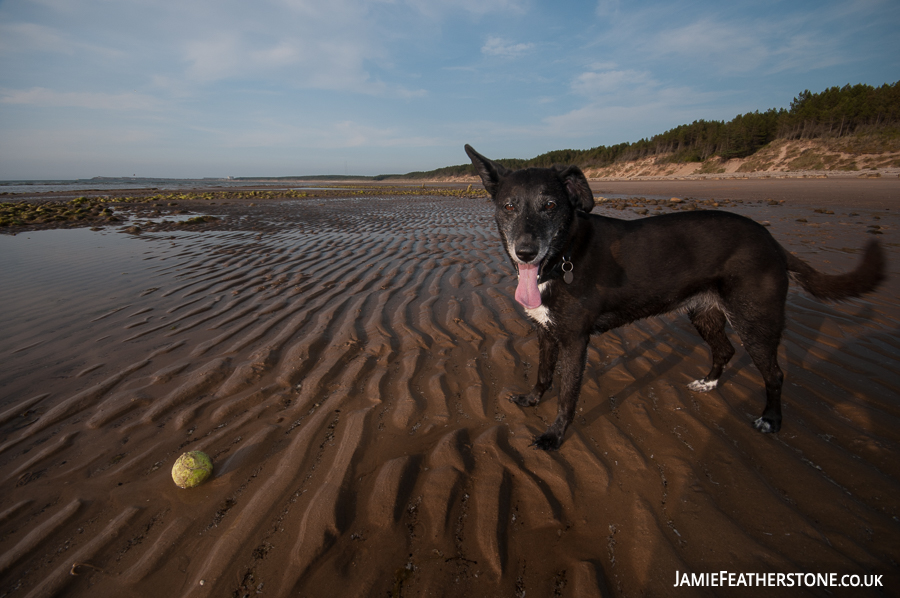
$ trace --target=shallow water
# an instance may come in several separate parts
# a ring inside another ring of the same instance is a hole
[[[26,232],[15,235],[0,235],[0,281],[0,329],[4,330],[1,353],[39,333],[65,315],[80,314],[89,318],[101,311],[119,296],[139,289],[153,278],[150,263],[144,259],[149,250],[147,241],[117,232],[94,231],[84,228]]]

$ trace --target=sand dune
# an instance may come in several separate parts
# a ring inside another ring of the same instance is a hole
[[[890,595],[900,591],[900,375],[897,214],[878,205],[820,215],[805,207],[742,204],[728,208],[771,223],[771,231],[791,250],[825,271],[852,267],[873,223],[880,226],[892,277],[882,291],[858,302],[826,306],[792,289],[781,359],[786,373],[784,431],[768,438],[749,426],[763,406],[762,381],[740,348],[718,389],[698,396],[685,385],[707,371],[707,350],[683,315],[644,321],[592,341],[579,412],[560,452],[547,454],[528,446],[555,416],[555,398],[526,411],[503,398],[534,381],[538,343],[512,296],[513,280],[484,200],[427,198],[288,201],[243,209],[244,221],[229,215],[232,230],[131,235],[82,231],[32,232],[34,249],[18,237],[3,292],[0,435],[0,596],[689,596],[712,590],[673,587],[676,571],[883,574],[884,588],[857,589],[854,595]],[[214,478],[194,490],[180,490],[169,473],[179,453],[205,450],[215,462]],[[823,595],[822,588],[790,588],[789,596]],[[632,210],[597,209],[610,215],[636,217]],[[759,590],[739,586],[727,595],[752,595]]]

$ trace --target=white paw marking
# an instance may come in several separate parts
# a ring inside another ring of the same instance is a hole
[[[772,433],[772,425],[768,422],[767,422],[761,417],[754,421],[754,427],[759,431],[763,433]]]
[[[693,391],[698,392],[709,392],[717,387],[718,380],[714,380],[710,381],[703,379],[699,380],[696,380],[688,384],[688,388]]]

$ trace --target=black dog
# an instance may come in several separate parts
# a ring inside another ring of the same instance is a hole
[[[766,383],[766,407],[753,426],[765,434],[779,431],[782,419],[780,400],[783,376],[777,362],[777,351],[784,325],[784,309],[790,274],[805,289],[819,299],[843,300],[871,291],[884,279],[885,259],[878,242],[869,242],[861,263],[852,273],[826,276],[786,251],[762,225],[740,215],[718,211],[681,212],[628,221],[588,214],[595,204],[584,174],[576,167],[533,168],[511,171],[464,146],[495,205],[495,218],[505,248],[519,275],[515,298],[537,324],[540,352],[537,382],[529,394],[510,397],[520,406],[535,406],[549,387],[558,361],[561,385],[557,418],[544,434],[533,441],[542,450],[557,450],[573,417],[582,380],[589,337],[629,323],[679,309],[686,311],[699,333],[711,348],[712,367],[707,376],[688,385],[690,389],[701,393],[713,389],[735,351],[724,331],[726,320],[735,329]]]

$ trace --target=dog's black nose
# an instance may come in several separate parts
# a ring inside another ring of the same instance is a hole
[[[536,257],[538,253],[537,248],[526,245],[522,246],[517,246],[515,251],[516,257],[520,260],[525,263],[530,263]]]

